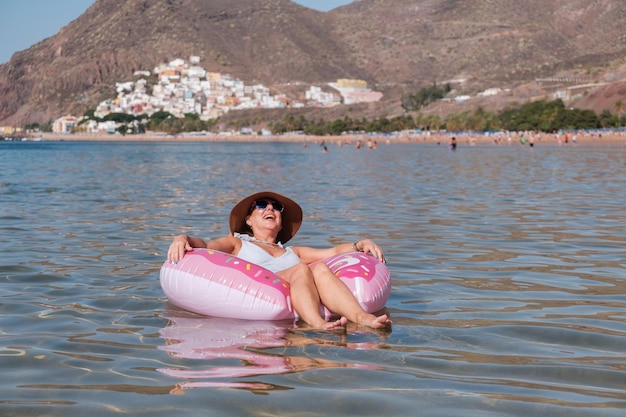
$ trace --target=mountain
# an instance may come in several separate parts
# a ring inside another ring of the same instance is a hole
[[[210,71],[226,73],[250,83],[261,83],[277,89],[296,83],[321,83],[343,78],[365,79],[373,88],[385,92],[386,102],[376,106],[368,105],[357,111],[383,114],[402,111],[398,102],[403,94],[411,94],[425,86],[454,80],[458,92],[472,94],[490,87],[519,88],[538,79],[565,75],[588,82],[605,81],[607,71],[615,71],[626,55],[626,2],[620,0],[361,0],[325,13],[308,9],[286,0],[98,0],[85,13],[62,29],[59,33],[15,54],[8,63],[0,65],[0,125],[48,121],[67,113],[80,114],[102,100],[115,96],[114,83],[130,79],[135,70],[151,70],[160,63],[193,55],[200,56],[202,66]]]
[[[597,67],[608,64],[626,56],[626,2],[615,0],[478,0],[395,0],[391,2],[383,0],[364,0],[337,10],[333,15],[340,23],[337,27],[336,38],[341,39],[356,59],[355,63],[364,68],[380,83],[405,83],[441,81],[447,79],[487,80],[500,86],[541,77],[551,76],[560,70]]]

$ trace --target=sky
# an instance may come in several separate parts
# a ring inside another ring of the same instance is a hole
[[[85,12],[96,0],[0,0],[0,64],[8,62],[14,52],[24,50],[44,39],[55,35],[62,28]],[[350,3],[354,0],[291,0],[297,3],[310,8],[322,11],[327,11]]]

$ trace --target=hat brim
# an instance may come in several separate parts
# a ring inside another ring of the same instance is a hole
[[[229,224],[231,233],[250,233],[250,229],[246,223],[246,218],[248,215],[250,208],[254,201],[265,198],[275,200],[279,202],[283,205],[284,209],[282,213],[282,227],[277,236],[278,242],[285,243],[291,239],[297,232],[301,225],[303,216],[301,207],[294,201],[280,194],[269,191],[265,191],[256,193],[246,197],[236,204],[231,211],[229,219]]]

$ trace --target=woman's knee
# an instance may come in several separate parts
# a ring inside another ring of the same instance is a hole
[[[310,268],[314,276],[318,277],[319,276],[329,275],[329,274],[334,276],[333,272],[330,269],[326,264],[322,262],[318,262],[310,266]]]
[[[308,279],[313,280],[313,273],[309,267],[309,266],[303,263],[300,263],[286,270],[279,272],[278,275],[289,282],[293,282],[294,279]]]
[[[322,262],[317,262],[319,263],[314,264],[309,267],[310,268],[313,275],[316,279],[320,279],[324,278],[335,277],[335,275],[326,264]]]

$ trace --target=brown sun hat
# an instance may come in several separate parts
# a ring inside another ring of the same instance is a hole
[[[268,191],[263,191],[246,197],[236,204],[231,211],[229,219],[230,231],[233,233],[251,234],[251,230],[245,222],[254,201],[263,199],[274,200],[281,203],[284,208],[282,214],[282,227],[277,236],[278,242],[285,243],[293,237],[299,229],[301,225],[303,216],[301,207],[294,201],[284,196],[274,192]]]

